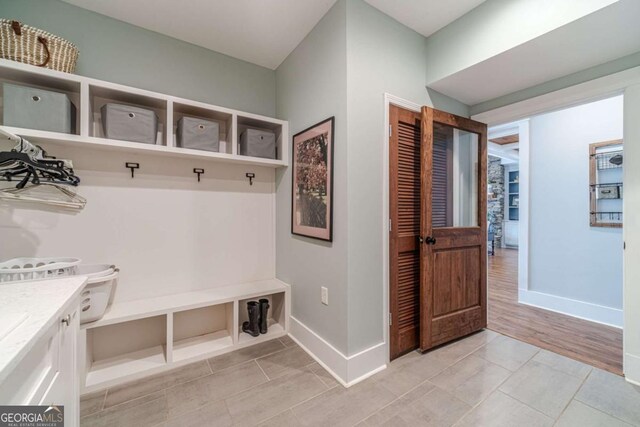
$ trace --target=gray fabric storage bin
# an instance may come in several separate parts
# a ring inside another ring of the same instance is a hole
[[[191,117],[182,117],[177,124],[176,140],[178,147],[210,151],[219,152],[219,125],[217,122]]]
[[[75,133],[76,108],[65,93],[58,92],[7,83],[3,83],[3,125],[8,126],[64,133]]]
[[[105,138],[152,144],[156,143],[158,127],[158,117],[153,110],[121,104],[107,103],[101,107],[102,122]]]
[[[247,129],[240,135],[240,153],[241,155],[265,158],[276,159],[276,137],[273,131],[257,129]]]

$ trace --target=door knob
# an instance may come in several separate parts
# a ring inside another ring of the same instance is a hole
[[[434,245],[436,244],[436,240],[435,238],[431,236],[427,236],[424,240],[425,243],[429,245]]]

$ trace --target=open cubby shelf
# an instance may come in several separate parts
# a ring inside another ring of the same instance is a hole
[[[152,316],[88,330],[86,331],[87,353],[86,378],[85,382],[88,387],[108,381],[113,378],[122,377],[166,366],[167,362],[166,346],[167,340],[167,325],[166,316]]]
[[[248,313],[246,309],[246,303],[251,300],[258,300],[255,298],[248,298],[239,301],[238,334],[238,343],[248,343],[258,339],[262,341],[268,340],[276,336],[282,335],[286,328],[285,324],[286,300],[286,296],[285,291],[261,296],[260,298],[268,299],[270,307],[268,313],[269,313],[268,324],[268,333],[258,337],[254,337],[242,332],[242,326],[243,322],[248,320]]]
[[[286,143],[288,139],[288,122],[218,106],[75,75],[41,68],[0,58],[0,83],[6,82],[66,93],[76,108],[76,133],[69,134],[7,126],[2,121],[2,105],[0,101],[0,125],[10,132],[24,137],[37,144],[66,145],[77,147],[90,147],[94,149],[149,153],[164,156],[193,158],[241,164],[246,164],[270,167],[284,167],[288,165],[288,152]],[[104,138],[100,108],[107,102],[125,104],[154,110],[159,119],[158,133],[155,144],[149,144]],[[220,148],[218,152],[205,151],[179,147],[176,142],[176,129],[178,120],[185,116],[218,122],[219,128]],[[238,147],[240,135],[249,127],[259,129],[267,129],[275,132],[277,145],[277,159],[266,159],[240,155]]]
[[[83,393],[88,393],[161,372],[192,362],[212,357],[287,334],[290,299],[290,289],[288,285],[276,279],[260,281],[125,302],[111,305],[101,320],[81,325],[81,339],[86,342],[84,358],[84,370]],[[241,323],[247,319],[246,302],[265,298],[270,300],[268,333],[254,338],[242,331]]]
[[[172,361],[181,361],[216,352],[233,346],[233,302],[174,312],[173,315],[173,334]]]

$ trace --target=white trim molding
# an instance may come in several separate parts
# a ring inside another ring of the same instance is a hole
[[[340,351],[293,316],[290,316],[290,337],[341,384],[345,387],[350,387],[383,370],[387,367],[388,352],[386,342],[381,342],[353,355],[347,356]]]
[[[530,121],[527,119],[517,122],[519,137],[519,163],[518,167],[519,173],[519,206],[518,213],[519,217],[518,222],[518,290],[527,290],[529,285],[529,228],[530,172]]]
[[[623,324],[623,310],[572,299],[520,288],[518,294],[519,303],[536,307],[582,319],[618,328],[622,328]]]
[[[616,73],[612,74],[542,95],[484,112],[472,115],[471,119],[486,123],[491,126],[502,124],[532,116],[614,96],[623,93],[626,87],[640,83],[640,67],[635,67]]]
[[[624,367],[624,373],[626,381],[640,387],[640,357],[636,355],[626,352],[624,355],[623,363]]]

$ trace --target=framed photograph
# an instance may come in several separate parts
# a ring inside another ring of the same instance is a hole
[[[292,159],[292,233],[298,235],[314,238],[326,241],[332,241],[333,201],[333,156],[334,134],[334,117],[331,117],[293,136]]]

